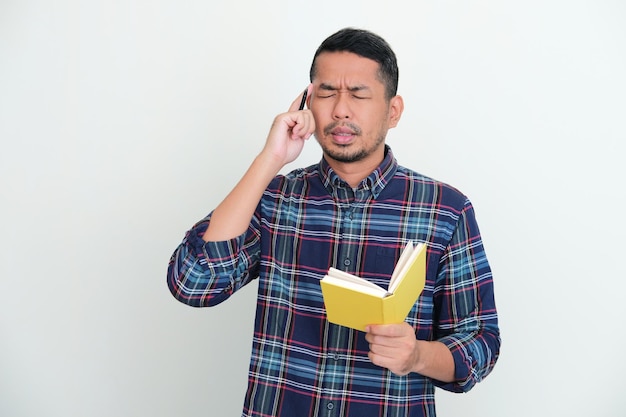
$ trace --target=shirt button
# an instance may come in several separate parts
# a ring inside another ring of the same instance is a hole
[[[333,355],[333,359],[336,361],[340,360],[339,359],[339,355],[338,353],[334,353]]]
[[[352,262],[348,259],[346,259],[345,258],[344,263],[345,266],[349,266],[351,263]]]
[[[330,401],[327,405],[327,409],[330,410],[332,410],[334,408],[334,404],[331,402]]]

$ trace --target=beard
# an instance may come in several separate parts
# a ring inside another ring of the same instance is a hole
[[[344,163],[350,163],[357,162],[366,158],[376,151],[385,140],[385,135],[379,135],[377,139],[368,147],[367,143],[363,144],[354,143],[345,145],[337,144],[327,145],[324,141],[317,140],[326,156],[336,161]],[[323,131],[324,137],[332,135],[332,130],[341,125],[348,127],[352,130],[357,138],[360,138],[362,134],[362,130],[357,126],[351,123],[345,123],[335,122],[325,127]]]

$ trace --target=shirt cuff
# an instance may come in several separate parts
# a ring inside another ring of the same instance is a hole
[[[439,381],[434,381],[435,385],[447,391],[460,393],[467,392],[478,382],[476,376],[477,361],[469,350],[469,346],[467,343],[467,336],[463,337],[459,337],[454,335],[450,335],[437,340],[446,345],[451,352],[453,357],[455,368],[455,382],[448,383]]]
[[[200,265],[217,272],[224,268],[232,268],[241,247],[243,246],[246,234],[245,232],[239,236],[223,241],[211,241],[207,242],[202,238],[208,227],[210,216],[195,224],[186,237],[186,244],[190,252],[194,254],[198,260]]]

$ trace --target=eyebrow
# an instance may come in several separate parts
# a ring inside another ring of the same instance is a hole
[[[356,92],[365,90],[369,90],[370,88],[365,85],[355,85],[357,86],[348,87],[347,90],[351,92]],[[319,87],[321,90],[330,91],[337,91],[340,89],[332,85],[325,83],[321,83]]]

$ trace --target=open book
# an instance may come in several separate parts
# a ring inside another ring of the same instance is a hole
[[[379,324],[402,323],[424,288],[426,271],[426,244],[420,243],[414,246],[412,242],[408,242],[402,252],[390,279],[388,289],[383,288],[369,281],[349,273],[331,267],[328,272],[320,282],[328,319],[330,322],[363,331],[368,324]]]

